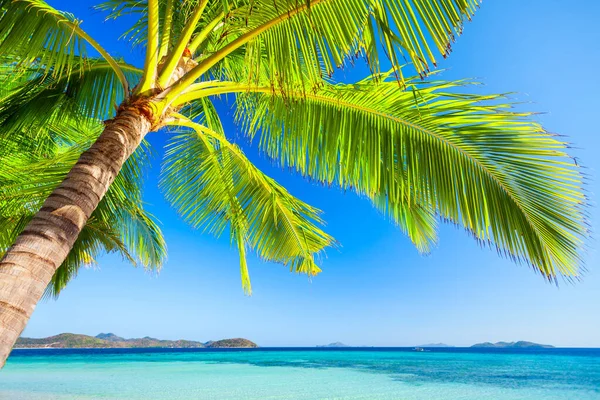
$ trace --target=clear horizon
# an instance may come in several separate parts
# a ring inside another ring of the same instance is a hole
[[[365,200],[335,188],[324,188],[274,166],[239,134],[232,121],[231,103],[223,102],[219,108],[228,136],[237,140],[251,160],[300,198],[323,210],[327,229],[342,245],[329,251],[320,264],[324,272],[310,281],[304,276],[292,274],[284,267],[249,258],[249,266],[254,295],[245,297],[240,284],[238,257],[225,234],[220,240],[189,228],[166,203],[156,185],[163,145],[169,133],[151,133],[148,139],[154,146],[153,167],[146,178],[145,197],[149,210],[160,219],[169,250],[169,259],[158,276],[130,266],[112,254],[99,259],[98,270],[82,270],[57,300],[41,301],[22,336],[45,337],[65,332],[93,335],[108,331],[122,336],[205,341],[242,336],[264,347],[310,347],[339,341],[351,346],[408,347],[440,342],[461,347],[477,343],[524,340],[561,347],[600,347],[600,320],[595,317],[600,300],[600,274],[597,254],[591,250],[584,255],[587,269],[580,283],[561,281],[559,288],[546,282],[529,268],[498,257],[495,250],[481,249],[465,232],[450,225],[441,225],[438,244],[428,256],[420,256],[408,239]],[[472,22],[467,24],[450,57],[439,64],[445,79],[475,78],[485,84],[476,90],[491,93],[516,92],[512,97],[525,103],[523,109],[547,113],[536,117],[550,131],[566,135],[576,148],[573,153],[593,177],[600,165],[598,128],[593,125],[600,82],[595,68],[599,63],[597,22],[600,18],[600,3],[588,0],[579,7],[565,7],[561,1],[528,0],[506,0],[502,2],[484,2]],[[113,54],[137,65],[143,64],[140,51],[130,52],[127,42],[116,40],[124,29],[123,22],[103,22],[104,15],[89,9],[96,1],[47,0],[53,7],[74,13],[83,23],[83,27]],[[338,79],[349,82],[364,78],[368,69],[359,62],[337,74]],[[598,182],[590,179],[586,187],[594,202]],[[592,230],[599,218],[596,208],[589,209]]]

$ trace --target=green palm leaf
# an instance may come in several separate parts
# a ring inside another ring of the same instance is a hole
[[[72,73],[73,69],[83,70],[86,52],[86,43],[90,44],[110,65],[118,77],[126,92],[128,92],[128,86],[126,78],[116,62],[94,39],[81,29],[80,24],[73,15],[55,9],[42,0],[0,0],[0,54],[4,62],[8,58],[18,59],[18,66],[26,69],[33,64],[55,78]]]
[[[57,11],[44,2],[35,0],[25,1],[2,0],[0,4],[1,15],[0,20],[0,53],[4,56],[10,55],[19,57],[21,63],[27,65],[33,62],[38,63],[55,76],[60,76],[64,73],[68,73],[75,67],[82,67],[83,59],[76,56],[85,54],[85,42],[77,35],[73,35],[73,26],[77,23],[75,17],[68,13]]]
[[[110,118],[119,104],[126,98],[126,94],[113,68],[107,61],[100,59],[87,59],[85,63],[72,69],[70,73],[57,78],[40,74],[39,65],[31,65],[27,74],[21,76],[15,82],[14,67],[10,69],[13,73],[0,76],[0,83],[5,87],[4,92],[0,94],[0,129],[5,132],[15,131],[26,132],[36,132],[35,127],[51,124],[60,124],[62,119],[75,118],[88,118],[104,120]],[[139,70],[123,62],[118,63],[129,83],[138,82],[141,75]]]
[[[336,183],[344,188],[351,188],[372,198],[376,205],[394,215],[398,206],[411,208],[416,204],[426,210],[433,210],[443,218],[463,226],[480,241],[496,245],[501,253],[515,259],[528,262],[548,279],[555,279],[557,274],[576,275],[581,262],[579,251],[586,234],[583,209],[586,201],[581,190],[582,178],[577,168],[565,152],[566,145],[530,119],[530,114],[511,110],[512,104],[499,95],[486,96],[460,93],[467,82],[421,82],[417,79],[408,80],[408,90],[400,90],[396,83],[386,80],[377,84],[376,78],[349,85],[327,85],[314,93],[279,91],[268,88],[249,87],[238,98],[238,115],[250,136],[260,135],[260,147],[283,165],[293,167],[304,175],[327,184]],[[413,230],[413,222],[404,226],[407,231]]]
[[[232,243],[236,243],[239,251],[243,286],[247,293],[251,292],[245,257],[245,247],[250,246],[262,260],[282,263],[296,272],[314,275],[320,272],[314,258],[327,247],[333,244],[333,239],[318,227],[321,222],[319,211],[291,195],[287,190],[259,170],[248,160],[237,146],[228,142],[224,136],[202,125],[185,120],[179,120],[172,123],[190,127],[194,131],[181,133],[173,138],[166,154],[161,184],[168,200],[179,212],[188,223],[218,236],[229,228]]]
[[[382,46],[401,79],[400,69],[409,59],[420,74],[425,75],[436,62],[435,50],[446,57],[455,38],[461,31],[464,20],[471,17],[479,0],[312,0],[301,2],[294,0],[262,1],[240,0],[206,2],[197,0],[167,0],[159,2],[159,22],[168,32],[163,32],[162,39],[168,43],[167,48],[172,48],[189,23],[197,22],[190,27],[193,34],[189,45],[196,53],[196,60],[201,64],[180,84],[179,92],[208,72],[215,74],[213,67],[233,53],[243,54],[245,75],[249,77],[254,70],[265,61],[268,67],[261,74],[282,86],[292,86],[302,82],[309,87],[319,86],[325,76],[332,74],[336,67],[341,67],[362,53],[374,71],[379,71],[378,47]],[[111,1],[102,4],[99,8],[109,12],[109,18],[116,18],[135,13],[139,18],[126,33],[136,45],[147,41],[147,1]],[[203,4],[207,6],[201,14],[195,14]],[[168,17],[168,9],[179,10]]]

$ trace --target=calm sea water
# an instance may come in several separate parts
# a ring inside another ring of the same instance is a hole
[[[433,349],[427,352],[414,352],[409,349],[371,348],[367,349],[284,349],[265,348],[250,350],[154,350],[143,349],[79,350],[15,350],[0,375],[0,399],[21,400],[123,399],[131,400],[228,399],[292,400],[302,399],[435,400],[492,400],[600,400],[600,349],[490,350],[458,349]]]

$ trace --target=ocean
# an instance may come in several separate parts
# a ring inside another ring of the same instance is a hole
[[[449,348],[418,352],[405,348],[355,348],[333,349],[297,348],[261,348],[257,349],[69,349],[15,350],[0,374],[0,400],[71,400],[75,399],[172,400],[204,399],[295,400],[321,399],[412,400],[600,400],[600,349],[539,349],[533,350]]]

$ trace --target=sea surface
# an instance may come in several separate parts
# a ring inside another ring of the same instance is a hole
[[[269,400],[279,399],[294,400],[322,399],[417,400],[600,400],[600,349],[557,349],[525,350],[449,348],[418,352],[405,348],[297,349],[262,348],[258,349],[163,349],[15,350],[0,374],[0,400],[23,400],[121,399],[132,400],[244,399]]]

